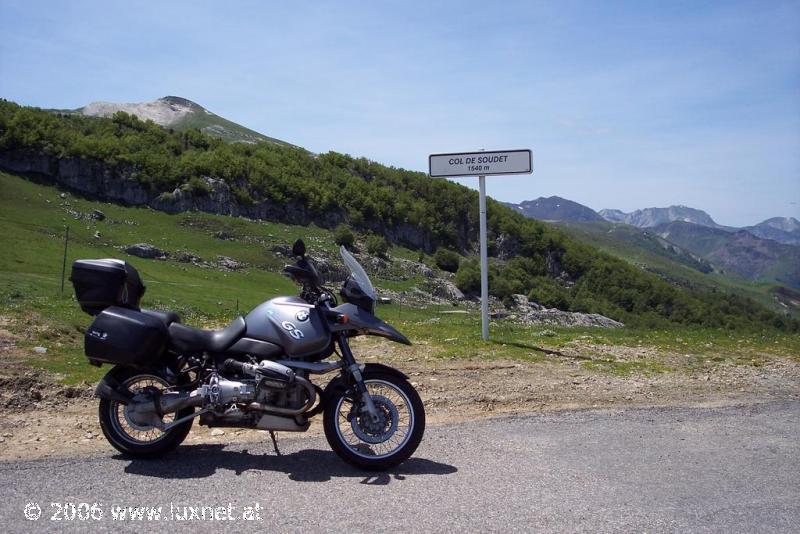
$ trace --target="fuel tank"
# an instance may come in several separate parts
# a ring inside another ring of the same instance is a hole
[[[323,354],[328,355],[327,349],[331,346],[332,336],[325,319],[314,306],[297,297],[278,297],[265,302],[251,311],[245,318],[247,329],[244,337],[267,342],[280,346],[289,358],[307,358]]]

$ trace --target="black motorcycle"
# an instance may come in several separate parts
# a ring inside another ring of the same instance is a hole
[[[297,261],[283,270],[303,287],[299,297],[279,297],[266,301],[222,330],[202,330],[183,325],[176,313],[140,309],[139,304],[145,288],[136,270],[127,262],[111,259],[74,261],[71,277],[81,309],[97,317],[85,333],[85,351],[91,365],[114,364],[97,387],[100,426],[109,443],[130,457],[158,457],[176,448],[186,437],[196,417],[205,426],[300,432],[308,430],[310,418],[322,413],[325,436],[332,449],[347,462],[366,469],[384,469],[398,464],[413,455],[423,436],[426,415],[420,397],[402,372],[377,363],[358,364],[350,348],[349,338],[360,335],[378,335],[410,346],[409,339],[374,315],[376,293],[364,269],[343,246],[339,252],[350,273],[339,292],[344,303],[339,305],[332,291],[326,289],[315,267],[305,256],[305,244],[299,239],[291,250]],[[323,389],[312,382],[312,376],[336,373]]]

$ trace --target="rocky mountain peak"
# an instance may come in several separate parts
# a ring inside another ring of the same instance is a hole
[[[612,222],[620,222],[643,228],[649,228],[672,222],[679,221],[692,223],[713,228],[722,228],[707,213],[701,210],[681,205],[674,205],[664,208],[646,208],[627,213],[617,210],[600,210],[600,215],[606,220]]]
[[[601,221],[603,218],[590,208],[576,202],[557,196],[541,197],[536,199],[524,201],[518,204],[510,203],[505,203],[506,205],[528,217],[541,220],[556,221]]]

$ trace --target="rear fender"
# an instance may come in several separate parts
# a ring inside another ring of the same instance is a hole
[[[131,366],[118,365],[112,368],[101,380],[95,389],[94,396],[102,399],[115,401],[125,405],[129,404],[134,395],[128,388],[124,387],[120,381],[120,377],[126,374],[131,370]],[[134,369],[144,371],[149,371],[167,380],[168,382],[179,386],[187,383],[186,377],[182,375],[177,375],[171,371],[167,366],[160,369],[134,367]]]
[[[107,400],[119,402],[120,404],[127,405],[133,399],[133,394],[118,381],[115,376],[114,369],[104,376],[98,384],[95,390],[94,395],[99,398]]]

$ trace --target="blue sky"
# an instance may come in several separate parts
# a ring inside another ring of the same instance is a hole
[[[508,202],[558,194],[597,209],[611,207],[625,210],[678,203],[705,209],[721,224],[747,225],[775,215],[800,217],[800,2],[395,2],[98,2],[0,2],[0,96],[22,104],[73,109],[95,100],[137,102],[169,95],[184,96],[233,121],[318,152],[335,150],[410,169],[426,170],[428,153],[481,149],[532,148],[535,172],[530,176],[489,178],[488,193]],[[477,179],[459,179],[471,186]]]

